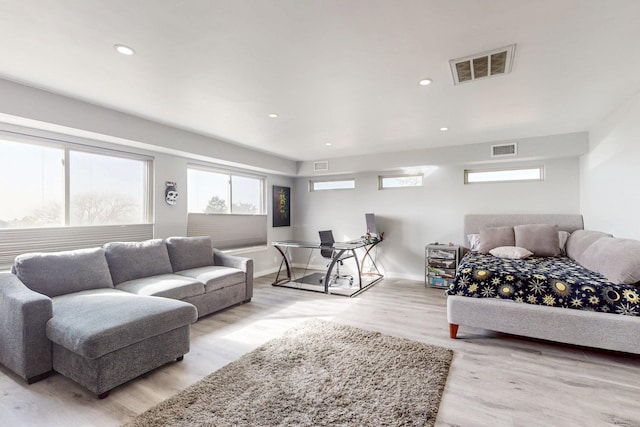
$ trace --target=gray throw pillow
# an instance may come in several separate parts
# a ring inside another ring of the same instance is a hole
[[[604,237],[614,237],[610,234],[598,231],[582,230],[575,230],[567,239],[565,251],[568,256],[582,265],[583,265],[583,253],[595,242]]]
[[[528,224],[514,227],[515,240],[516,246],[524,248],[534,253],[535,256],[558,256],[561,252],[559,242],[558,226],[546,224]]]
[[[141,242],[114,242],[108,243],[104,246],[105,254],[107,260],[114,286],[130,280],[164,274],[169,274],[173,272],[166,245],[164,241],[160,239],[154,239]]]
[[[634,240],[609,237],[604,237],[597,240],[584,251],[581,264],[586,268],[604,275],[609,281],[619,284],[635,284],[640,282],[640,241]]]
[[[210,266],[214,264],[212,243],[210,238],[205,235],[200,237],[170,237],[165,240],[167,247],[172,267],[174,272],[179,271],[206,266]]]
[[[514,227],[488,227],[480,230],[480,242],[478,252],[483,253],[489,253],[489,251],[497,247],[506,246],[515,246]]]
[[[14,262],[13,271],[26,286],[36,292],[52,297],[85,290],[104,288],[113,288],[112,280],[104,253],[103,248],[94,248],[52,253],[34,253],[19,255]]]

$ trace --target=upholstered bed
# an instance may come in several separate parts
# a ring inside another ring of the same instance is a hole
[[[640,304],[638,300],[640,288],[635,285],[622,285],[612,282],[599,272],[584,268],[581,264],[589,265],[593,260],[576,256],[581,262],[560,254],[553,257],[531,257],[524,260],[499,259],[489,254],[469,254],[462,259],[456,277],[448,293],[447,312],[451,338],[457,338],[458,326],[466,326],[577,345],[640,354]],[[479,235],[480,231],[495,227],[516,227],[527,224],[545,224],[557,226],[557,230],[573,233],[584,228],[582,215],[533,215],[466,215],[464,226],[465,242],[468,235]],[[599,243],[625,250],[627,256],[630,251],[622,248],[640,246],[639,242],[614,238],[604,233],[578,231],[572,243],[574,253],[581,254],[600,238],[607,237]]]

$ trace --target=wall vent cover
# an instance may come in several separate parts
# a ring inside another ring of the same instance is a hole
[[[453,59],[449,61],[452,74],[455,85],[480,79],[509,74],[512,68],[513,58],[515,50],[515,44],[462,58]]]
[[[314,162],[313,168],[314,172],[324,172],[329,170],[329,166],[328,161],[317,161],[319,162]]]
[[[495,157],[516,156],[517,154],[517,143],[513,143],[493,145],[491,147],[491,157]]]

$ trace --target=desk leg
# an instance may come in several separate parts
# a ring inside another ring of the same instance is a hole
[[[329,293],[329,283],[332,271],[337,261],[338,260],[339,260],[342,255],[346,250],[347,249],[341,249],[336,256],[334,256],[326,272],[324,282],[324,293]]]
[[[286,248],[284,252],[279,246],[273,246],[278,250],[282,256],[282,260],[276,277],[272,285],[276,285],[282,283],[291,282],[291,268],[286,255]],[[285,264],[287,273],[287,277],[280,279],[279,278],[283,263]]]
[[[376,265],[375,261],[371,255],[370,251],[380,243],[382,241],[376,241],[366,249],[365,255],[363,256],[361,264],[361,269],[364,270],[364,264],[367,257],[369,258],[379,276],[383,276],[382,275]]]
[[[362,270],[358,261],[358,258],[355,249],[351,249],[355,262],[358,272],[359,288],[362,289]]]

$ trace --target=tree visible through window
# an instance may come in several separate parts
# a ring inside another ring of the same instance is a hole
[[[264,178],[240,175],[224,172],[213,171],[194,168],[188,168],[188,212],[193,213],[222,214],[264,214]]]
[[[55,145],[16,142],[2,139],[0,143],[0,180],[6,184],[5,202],[0,204],[0,228],[18,228],[74,226],[81,225],[138,224],[148,222],[148,162],[144,160],[85,152],[68,147],[63,144]],[[69,180],[68,187],[65,183],[66,175]]]

